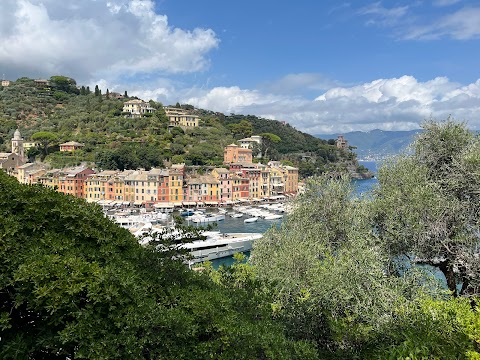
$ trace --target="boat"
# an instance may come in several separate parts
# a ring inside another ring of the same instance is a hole
[[[250,217],[252,218],[248,218],[244,220],[244,223],[252,223],[258,221],[258,217]]]
[[[259,239],[264,235],[261,233],[222,233],[219,231],[204,231],[201,233],[206,239],[196,240],[178,245],[180,249],[186,249],[191,256],[184,260],[190,266],[193,264],[231,256],[236,253],[250,251],[255,240]],[[137,237],[142,245],[146,245],[152,238],[152,233],[160,232],[164,232],[180,240],[181,233],[173,227],[157,227],[147,223],[144,227],[132,233]]]
[[[225,220],[225,215],[223,214],[211,214],[207,213],[206,215],[195,217],[197,218],[192,219],[192,222],[197,223],[204,223],[215,222]]]
[[[267,220],[273,220],[280,219],[284,216],[282,215],[277,214],[273,214],[271,215],[265,216],[264,219]]]
[[[180,216],[184,217],[186,216],[190,216],[194,214],[194,210],[189,209],[185,209],[187,210],[184,210],[180,212]]]
[[[192,258],[187,261],[189,265],[201,262],[214,260],[215,259],[232,256],[234,254],[240,252],[245,252],[251,250],[254,241],[261,238],[264,235],[260,233],[221,233],[218,231],[211,231],[202,233],[207,238],[204,240],[199,240],[184,244],[180,247],[190,250]]]
[[[243,214],[241,213],[236,213],[231,215],[229,215],[233,218],[239,218],[243,217]]]

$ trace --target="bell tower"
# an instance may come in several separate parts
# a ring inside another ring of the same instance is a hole
[[[14,136],[12,139],[11,144],[12,153],[16,154],[20,159],[22,161],[24,161],[24,145],[23,147],[24,140],[21,136],[19,129],[16,129]]]

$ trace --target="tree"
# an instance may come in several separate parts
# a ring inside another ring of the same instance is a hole
[[[98,86],[99,85],[95,85],[94,95],[96,96],[100,96],[101,94],[101,92]]]
[[[48,154],[48,150],[49,146],[57,140],[57,135],[53,133],[45,131],[41,131],[41,132],[34,133],[31,137],[31,138],[34,142],[38,142],[41,144],[44,157]]]
[[[124,93],[124,98],[128,98],[128,95],[126,89]]]
[[[352,358],[358,347],[368,347],[371,340],[382,336],[395,319],[396,302],[406,301],[420,290],[412,280],[408,271],[403,278],[385,274],[387,259],[374,242],[371,230],[371,215],[366,204],[352,196],[353,189],[349,178],[345,176],[338,180],[324,177],[307,179],[306,191],[297,198],[287,219],[280,228],[273,227],[260,239],[255,241],[250,260],[261,279],[274,284],[274,314],[284,321],[288,335],[293,338],[315,341],[318,347],[329,353],[344,353],[338,358]]]
[[[106,99],[110,99],[110,93],[108,88],[107,87],[106,94]]]
[[[480,215],[480,175],[478,171],[480,164],[480,140],[466,128],[465,124],[457,123],[450,118],[444,122],[427,121],[423,126],[425,131],[418,135],[413,147],[413,154],[403,156],[382,166],[378,173],[379,185],[376,195],[376,232],[378,236],[378,242],[391,255],[393,271],[399,271],[398,267],[408,264],[419,263],[430,265],[441,271],[445,277],[448,287],[454,296],[480,294],[480,264],[478,257]]]
[[[262,156],[263,158],[268,159],[268,152],[274,144],[278,143],[282,140],[281,139],[280,137],[272,133],[263,133],[259,135],[262,137],[262,141],[261,145],[262,151],[261,150]]]
[[[129,231],[120,227],[105,217],[99,206],[37,186],[21,185],[14,179],[0,171],[0,325],[0,359],[71,359],[75,358],[98,359],[293,359],[314,358],[316,349],[304,342],[295,342],[287,339],[278,323],[268,318],[267,303],[257,312],[259,306],[239,291],[216,284],[203,274],[189,270],[182,261],[177,235],[154,237],[149,245],[142,247]],[[198,239],[198,234],[188,228],[182,228],[179,235],[185,239]],[[237,310],[240,294],[242,309]]]
[[[247,120],[243,119],[245,120],[242,120],[238,123],[234,124],[230,124],[229,127],[233,133],[234,137],[238,137],[243,138],[251,136],[253,133],[253,126],[251,122]]]

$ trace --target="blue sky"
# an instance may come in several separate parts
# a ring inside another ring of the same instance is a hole
[[[312,134],[345,132],[359,130],[406,130],[418,128],[425,118],[445,119],[450,115],[474,129],[480,130],[480,2],[464,0],[386,1],[357,1],[353,2],[300,0],[296,1],[142,0],[2,0],[0,24],[0,73],[12,81],[21,76],[40,78],[61,74],[75,78],[79,84],[98,85],[104,90],[123,92],[168,104],[179,102],[226,113],[249,114],[286,121],[298,129]]]

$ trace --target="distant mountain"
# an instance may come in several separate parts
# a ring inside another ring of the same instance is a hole
[[[377,129],[367,132],[361,132],[359,131],[340,134],[348,141],[349,145],[357,147],[355,151],[360,159],[365,158],[378,159],[397,154],[405,150],[413,141],[416,135],[423,130],[401,131],[385,131]],[[327,135],[321,134],[316,135],[316,137],[327,140],[330,139],[336,139],[339,134],[331,134]]]

